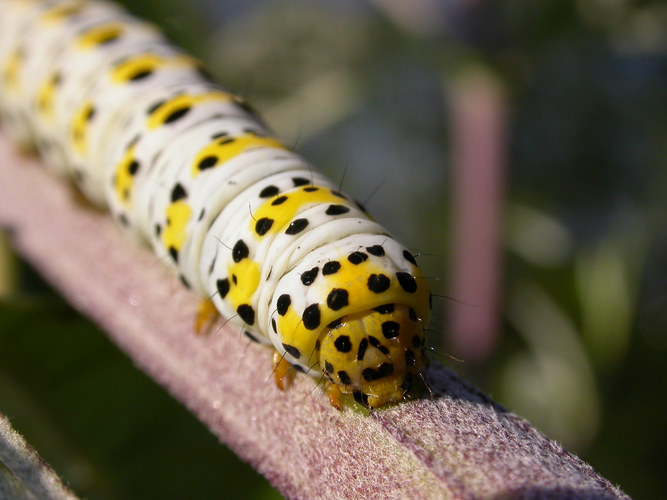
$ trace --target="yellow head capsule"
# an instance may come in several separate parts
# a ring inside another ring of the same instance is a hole
[[[423,325],[413,309],[405,305],[388,304],[371,310],[346,316],[330,324],[321,337],[319,358],[322,371],[331,382],[337,385],[343,394],[352,394],[357,402],[369,408],[374,408],[403,400],[412,385],[413,380],[422,368],[424,337]]]

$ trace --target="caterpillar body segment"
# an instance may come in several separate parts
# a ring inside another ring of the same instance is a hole
[[[293,369],[328,380],[331,403],[340,407],[340,395],[348,394],[365,407],[374,408],[403,400],[424,365],[424,326],[430,318],[429,291],[413,256],[357,203],[303,159],[275,138],[243,99],[211,81],[198,61],[168,43],[156,28],[138,20],[111,2],[82,0],[3,0],[0,4],[0,124],[20,146],[36,148],[49,168],[60,175],[69,175],[91,202],[108,208],[121,227],[138,240],[148,244],[160,259],[174,268],[185,285],[211,300],[200,312],[197,326],[202,329],[212,311],[210,304],[254,340],[272,345],[278,354],[274,361],[279,385],[288,386]]]

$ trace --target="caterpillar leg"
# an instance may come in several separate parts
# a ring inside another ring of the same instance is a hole
[[[281,390],[287,390],[292,384],[295,374],[295,370],[287,360],[279,352],[274,350],[273,357],[273,367],[274,379],[278,388]]]
[[[212,300],[208,299],[202,299],[199,304],[195,321],[195,332],[200,335],[208,334],[215,321],[219,317],[219,313],[216,308]]]
[[[328,383],[326,390],[329,401],[332,406],[339,410],[342,410],[342,404],[341,400],[342,394],[340,387],[332,383]]]

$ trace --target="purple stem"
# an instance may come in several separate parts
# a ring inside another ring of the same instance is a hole
[[[105,214],[80,208],[69,185],[50,176],[35,160],[17,155],[0,136],[0,225],[11,228],[13,243],[21,255],[33,264],[75,307],[99,323],[136,364],[166,388],[206,424],[213,433],[272,482],[287,498],[537,498],[600,499],[629,498],[594,472],[592,468],[444,368],[434,364],[427,375],[434,396],[372,413],[370,417],[333,408],[308,376],[298,376],[292,389],[281,393],[271,381],[270,348],[249,344],[234,328],[226,327],[208,338],[197,337],[192,330],[198,298],[180,285],[152,254],[128,241]]]

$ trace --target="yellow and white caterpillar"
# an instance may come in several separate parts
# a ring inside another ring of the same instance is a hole
[[[0,116],[3,131],[24,147],[36,147],[47,166],[59,175],[69,175],[92,203],[108,207],[118,223],[137,239],[146,242],[175,268],[184,284],[211,300],[218,312],[240,327],[253,340],[273,345],[279,376],[290,366],[311,375],[327,377],[329,397],[336,406],[342,392],[370,409],[403,400],[424,365],[424,327],[430,316],[430,293],[412,255],[354,201],[271,135],[246,102],[211,81],[196,60],[169,44],[157,29],[136,19],[111,2],[81,0],[2,0],[0,7]]]

